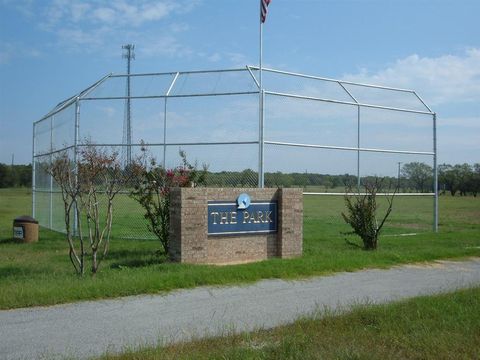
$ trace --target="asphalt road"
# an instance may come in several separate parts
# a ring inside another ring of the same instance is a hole
[[[183,341],[196,337],[220,335],[234,331],[248,331],[260,328],[267,328],[290,322],[303,315],[307,315],[325,307],[332,309],[346,309],[353,304],[380,303],[422,295],[431,294],[480,285],[480,257],[463,262],[441,261],[426,265],[408,265],[385,270],[367,270],[296,281],[266,280],[248,286],[208,287],[177,291],[163,295],[151,295],[128,297],[112,300],[92,301],[56,306],[0,311],[0,359],[53,359],[69,357],[83,359],[109,352],[119,352],[127,348],[131,349],[141,345],[151,345]]]

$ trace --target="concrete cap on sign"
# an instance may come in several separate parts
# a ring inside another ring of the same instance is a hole
[[[38,224],[38,221],[32,217],[27,215],[22,215],[24,216],[20,216],[14,219],[14,223],[29,223]]]

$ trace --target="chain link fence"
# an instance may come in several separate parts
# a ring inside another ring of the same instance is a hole
[[[146,146],[150,155],[165,168],[180,166],[179,150],[185,151],[189,162],[208,166],[207,186],[216,187],[299,186],[304,188],[306,222],[310,218],[340,227],[346,186],[361,192],[363,182],[372,177],[384,177],[384,192],[399,191],[387,233],[400,234],[436,229],[436,160],[435,115],[414,91],[359,84],[267,69],[263,69],[263,90],[258,85],[258,68],[248,67],[242,69],[144,74],[130,74],[130,97],[125,97],[127,75],[108,75],[87,89],[57,105],[51,112],[33,124],[33,213],[42,226],[58,231],[64,231],[63,207],[59,188],[45,170],[57,155],[66,151],[74,164],[77,160],[79,151],[85,142],[118,151],[124,164],[140,154],[142,146]],[[116,197],[113,236],[128,238],[151,238],[142,210],[126,190]],[[418,191],[402,169],[410,163],[426,164],[432,169],[427,180],[429,192]]]

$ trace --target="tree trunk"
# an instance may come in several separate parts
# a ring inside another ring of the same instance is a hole
[[[92,249],[92,273],[95,275],[98,269],[97,254],[97,249]]]

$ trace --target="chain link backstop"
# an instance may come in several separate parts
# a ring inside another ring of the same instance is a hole
[[[392,233],[409,233],[437,229],[438,223],[436,144],[436,116],[415,91],[355,83],[263,68],[263,90],[258,83],[259,68],[248,66],[243,69],[119,75],[109,74],[83,91],[59,104],[33,126],[33,214],[44,227],[59,231],[64,231],[63,208],[58,187],[45,170],[58,153],[67,151],[73,162],[86,140],[92,145],[117,149],[125,161],[139,153],[142,145],[146,144],[150,152],[163,167],[170,168],[179,165],[179,149],[184,150],[190,161],[208,165],[207,186],[226,187],[299,186],[304,188],[305,202],[318,209],[320,218],[326,223],[342,221],[339,215],[343,208],[343,195],[347,184],[356,184],[356,190],[361,190],[361,181],[372,176],[387,177],[386,192],[399,185],[400,192],[392,216]],[[115,217],[116,228],[113,235],[128,238],[142,238],[151,237],[139,206],[128,195],[128,190],[116,198]],[[428,191],[415,189],[400,169],[408,163],[422,163],[431,167]],[[131,91],[125,90],[128,77]]]

